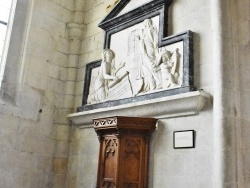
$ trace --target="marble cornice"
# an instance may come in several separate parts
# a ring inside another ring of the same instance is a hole
[[[211,100],[211,96],[203,91],[194,91],[192,92],[184,93],[145,101],[140,101],[138,102],[103,108],[69,114],[67,117],[72,121],[72,123],[83,128],[84,126],[88,127],[93,124],[92,119],[104,117],[117,116],[145,117],[148,117],[160,119],[187,116],[198,114]]]

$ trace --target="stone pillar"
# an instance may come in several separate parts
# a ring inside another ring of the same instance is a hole
[[[65,99],[64,101],[65,105],[63,106],[73,108],[74,106],[74,101],[75,89],[77,77],[77,71],[79,59],[79,55],[81,50],[82,37],[82,33],[84,28],[84,25],[75,23],[66,24],[69,31],[69,41],[70,47],[69,45],[68,65],[68,71],[67,80],[65,83],[65,89],[64,94],[65,92]]]
[[[81,50],[82,36],[84,27],[83,22],[83,12],[79,8],[83,2],[78,1],[74,1],[74,8],[72,4],[73,14],[70,23],[66,23],[66,27],[68,34],[68,41],[67,45],[68,49],[68,57],[67,62],[65,68],[66,73],[63,85],[63,100],[61,106],[62,106],[61,111],[61,117],[56,117],[60,119],[60,120],[67,116],[68,113],[74,111],[75,97],[75,89],[77,77],[77,73],[78,67],[79,57]],[[62,177],[60,181],[54,178],[55,186],[64,187],[68,187],[68,183],[69,169],[69,143],[71,139],[70,134],[71,136],[71,130],[70,123],[71,122],[67,121],[59,124],[55,124],[55,134],[57,135],[56,139],[55,152],[55,156],[53,159],[53,171],[56,176]],[[57,152],[62,148],[66,151],[68,151],[68,156],[61,157]],[[60,186],[58,182],[61,182]]]
[[[230,12],[231,2],[226,0],[211,0],[211,8],[213,35],[213,44],[214,84],[214,102],[213,119],[214,161],[214,173],[213,179],[215,188],[233,187],[237,188],[236,162],[235,129],[234,98],[234,68],[232,55],[234,51],[230,48],[231,42],[231,17]]]

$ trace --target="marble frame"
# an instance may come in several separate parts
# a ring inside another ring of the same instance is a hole
[[[159,47],[162,47],[167,45],[171,43],[167,42],[166,43],[168,32],[168,8],[171,4],[173,0],[155,0],[146,4],[120,16],[114,17],[113,16],[117,15],[123,7],[124,7],[128,4],[130,0],[123,0],[111,11],[112,12],[105,17],[98,26],[104,30],[105,30],[105,38],[104,49],[109,48],[110,44],[111,35],[132,26],[137,24],[147,19],[157,16],[159,16],[159,20],[160,24],[159,29],[159,39],[158,43]]]
[[[91,76],[91,70],[96,67],[100,66],[101,61],[100,60],[87,64],[86,71],[82,106],[78,107],[77,111],[86,111],[114,106],[141,101],[164,97],[196,90],[194,86],[193,55],[193,31],[186,31],[172,36],[168,36],[168,8],[171,4],[173,0],[158,0],[152,1],[127,13],[117,16],[121,9],[125,7],[130,0],[124,0],[119,3],[104,19],[98,26],[104,30],[105,30],[105,36],[104,49],[110,47],[111,35],[130,27],[141,22],[146,19],[152,18],[159,15],[159,27],[158,46],[159,48],[179,42],[183,41],[183,78],[181,87],[147,94],[142,95],[129,98],[108,101],[95,104],[91,104],[87,105],[87,97],[89,93],[89,89]]]
[[[83,92],[82,105],[86,105],[87,103],[87,97],[88,99],[90,85],[92,72],[93,69],[99,67],[101,65],[101,61],[103,60],[99,60],[91,62],[86,65],[85,77],[84,88]]]

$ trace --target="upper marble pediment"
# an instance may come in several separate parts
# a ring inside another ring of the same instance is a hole
[[[119,12],[117,16],[123,15],[124,14],[135,9],[144,5],[147,3],[152,2],[150,1],[155,1],[153,0],[139,0],[141,1],[135,0],[130,0],[126,6]]]
[[[152,9],[152,7],[157,7],[163,5],[168,7],[172,2],[174,0],[139,0],[141,1],[135,0],[121,0],[112,10],[99,24],[99,28],[100,27],[105,30],[108,28],[110,28],[110,22],[112,26],[113,25],[118,25],[119,22],[131,21],[131,19],[137,17],[137,15],[142,13],[143,12],[146,14],[150,13],[150,9]],[[148,13],[146,12],[149,11]]]

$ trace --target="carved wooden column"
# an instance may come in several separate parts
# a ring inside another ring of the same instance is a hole
[[[156,129],[156,123],[157,119],[151,118],[123,117],[118,116],[105,118],[94,119],[94,128],[100,140],[99,163],[98,167],[97,188],[147,188],[148,165],[149,145],[149,140],[151,132]]]

